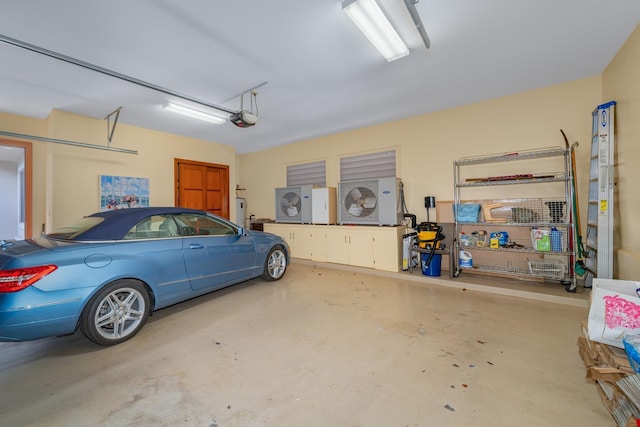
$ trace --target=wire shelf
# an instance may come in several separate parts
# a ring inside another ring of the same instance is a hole
[[[457,187],[463,188],[467,187],[479,187],[522,184],[536,184],[552,182],[558,182],[567,181],[569,178],[562,173],[558,172],[553,172],[540,176],[533,176],[530,178],[506,179],[488,179],[485,181],[478,181],[466,182],[457,184]]]
[[[481,204],[481,206],[477,222],[459,222],[466,224],[475,224],[479,225],[486,224],[498,225],[502,224],[521,225],[545,225],[549,224],[558,226],[569,225],[569,216],[570,208],[564,198],[554,197],[546,198],[516,199],[494,199]]]
[[[477,265],[479,266],[474,265],[472,269],[483,272],[487,272],[503,274],[510,275],[530,275],[530,273],[527,269],[519,267],[511,266],[486,265]]]
[[[507,276],[529,277],[535,279],[563,280],[568,278],[566,266],[553,263],[536,263],[539,264],[550,264],[548,265],[534,265],[530,268],[526,268],[514,266],[482,265],[476,265],[474,264],[472,268],[462,268],[461,271],[470,270],[474,272],[497,274]]]
[[[482,156],[466,157],[461,158],[454,163],[461,166],[482,164],[502,162],[509,162],[517,160],[525,160],[566,155],[567,150],[560,147],[547,147],[549,148],[528,150],[518,152],[504,153],[500,153]]]
[[[470,269],[458,261],[457,272],[466,270],[490,275],[517,276],[534,281],[543,281],[549,279],[575,282],[572,259],[574,253],[572,228],[573,222],[571,150],[560,146],[476,156],[463,157],[454,162],[454,218],[456,239],[456,250],[469,251],[474,260]],[[475,216],[463,208],[464,204],[479,206],[479,212]],[[513,193],[514,198],[496,199],[495,195],[507,196]],[[462,199],[462,192],[476,196]],[[517,198],[520,194],[537,198]],[[531,184],[542,184],[530,191]],[[475,191],[477,187],[489,187],[485,190]],[[516,188],[499,187],[505,185]],[[526,185],[519,190],[521,183]]]
[[[544,261],[546,262],[529,261],[529,270],[531,275],[548,279],[557,279],[559,280],[566,276],[567,270],[567,266],[563,263],[559,261],[554,262]]]

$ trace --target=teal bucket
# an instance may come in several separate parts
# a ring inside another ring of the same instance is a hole
[[[422,271],[423,275],[438,277],[441,275],[441,266],[442,254],[433,254],[431,261],[428,265],[426,263],[429,257],[429,253],[421,253],[421,261]]]

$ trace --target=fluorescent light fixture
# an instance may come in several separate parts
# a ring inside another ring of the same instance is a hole
[[[215,124],[221,124],[225,123],[226,119],[218,116],[191,108],[176,104],[170,102],[170,103],[163,105],[163,110],[169,111],[187,116],[209,122]]]
[[[343,10],[387,60],[390,62],[408,55],[409,50],[380,8],[375,0],[343,0],[342,5]]]
[[[421,19],[419,15],[415,5],[417,4],[419,0],[404,0],[405,4],[418,31],[421,37],[426,48],[430,48],[430,40],[427,34]]]

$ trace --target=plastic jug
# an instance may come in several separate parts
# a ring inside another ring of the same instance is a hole
[[[472,254],[469,252],[464,250],[460,250],[459,257],[459,264],[460,268],[472,268]]]
[[[551,251],[554,252],[561,252],[563,248],[562,241],[562,231],[558,230],[556,227],[552,227],[550,235],[551,239]]]

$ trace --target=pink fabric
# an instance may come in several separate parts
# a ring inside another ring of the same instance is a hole
[[[622,297],[617,295],[613,296],[605,296],[603,297],[605,304],[605,323],[608,328],[613,329],[617,327],[629,328],[630,329],[640,328],[640,306],[633,303]]]

